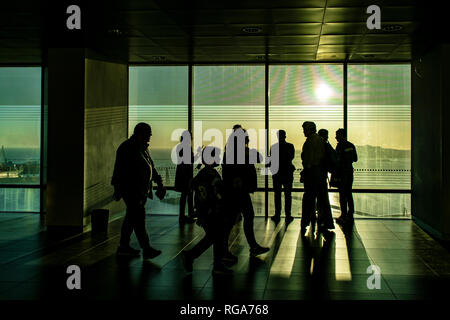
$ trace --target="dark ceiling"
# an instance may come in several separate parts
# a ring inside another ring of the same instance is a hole
[[[132,63],[237,62],[263,62],[342,61],[409,61],[412,57],[413,34],[421,24],[419,17],[420,13],[415,1],[401,0],[384,1],[370,0],[280,0],[262,1],[252,0],[232,1],[204,0],[191,1],[169,0],[134,0],[118,1],[97,1],[95,7],[89,2],[72,1],[67,4],[80,3],[85,45],[104,55],[125,60]],[[43,27],[54,15],[40,1],[15,1],[19,3],[1,4],[3,9],[0,13],[0,63],[40,63],[42,59],[45,35],[52,32],[54,24],[50,28]],[[369,16],[366,12],[367,7],[373,3],[381,7],[381,30],[369,30],[365,24]],[[247,27],[255,28],[258,33],[248,33],[243,30]],[[393,26],[400,30],[390,31],[386,29]],[[54,41],[49,46],[57,46]]]

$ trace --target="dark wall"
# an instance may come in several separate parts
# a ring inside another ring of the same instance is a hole
[[[112,202],[113,188],[110,184],[114,166],[116,149],[127,138],[128,110],[128,68],[127,64],[111,62],[88,58],[85,63],[85,114],[84,135],[85,139],[84,168],[84,209],[85,225],[89,223],[91,210],[97,208],[109,208],[111,214],[124,210],[123,203]]]
[[[413,219],[426,230],[438,237],[445,240],[450,240],[449,197],[449,188],[450,170],[449,140],[450,136],[449,125],[449,97],[450,93],[448,72],[450,72],[448,60],[449,46],[445,44],[439,44],[419,52],[415,55],[412,65],[412,191],[412,209]]]

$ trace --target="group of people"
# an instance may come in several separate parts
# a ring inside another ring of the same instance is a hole
[[[229,238],[234,225],[242,219],[245,236],[250,248],[249,252],[252,257],[268,252],[269,248],[259,245],[254,234],[254,212],[251,196],[257,189],[257,175],[255,163],[262,163],[262,158],[256,150],[249,148],[249,137],[246,130],[240,125],[235,125],[225,147],[222,164],[220,158],[221,150],[212,146],[204,147],[195,157],[191,147],[183,149],[183,144],[190,146],[191,140],[189,132],[183,134],[176,152],[180,160],[177,165],[175,183],[175,190],[181,192],[179,219],[180,224],[197,222],[205,231],[205,235],[193,248],[182,252],[183,263],[187,271],[192,271],[194,260],[213,245],[214,259],[213,274],[228,274],[232,272],[229,267],[237,262],[238,258],[229,251]],[[335,133],[338,144],[335,151],[328,141],[328,131],[322,128],[317,134],[314,122],[304,122],[302,127],[306,140],[303,146],[301,156],[303,167],[300,181],[304,183],[304,194],[302,204],[301,235],[305,235],[307,226],[316,224],[316,209],[318,213],[317,223],[321,232],[334,228],[328,196],[327,176],[329,171],[338,183],[341,209],[342,215],[337,219],[337,223],[346,224],[353,220],[354,208],[352,194],[353,171],[352,162],[358,161],[355,146],[347,141],[344,129],[340,129]],[[157,172],[148,150],[150,138],[152,134],[151,127],[145,123],[138,123],[134,129],[133,135],[118,147],[112,181],[115,200],[123,199],[127,208],[121,231],[120,244],[117,251],[118,255],[140,255],[140,251],[130,247],[130,237],[134,229],[145,259],[153,259],[162,252],[151,247],[145,227],[145,205],[147,198],[153,198],[153,182],[157,185],[155,195],[162,200],[166,192],[161,177]],[[281,192],[284,187],[285,199],[285,216],[286,224],[291,223],[292,190],[295,168],[292,162],[295,156],[295,147],[286,141],[286,131],[278,130],[278,143],[271,146],[270,154],[278,154],[278,166],[276,172],[272,175],[275,198],[275,214],[270,218],[277,223],[281,220]],[[199,157],[204,167],[193,178],[193,165]],[[222,177],[215,169],[222,165]],[[185,215],[186,201],[188,205],[188,216]],[[188,149],[190,155],[182,155]]]

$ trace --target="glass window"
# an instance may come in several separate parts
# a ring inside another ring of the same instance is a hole
[[[358,162],[354,164],[355,172],[354,188],[379,189],[410,189],[411,185],[411,82],[410,65],[348,65],[348,140],[357,146]]]
[[[229,135],[234,125],[239,124],[249,132],[250,140],[250,147],[258,150],[261,154],[265,156],[265,136],[264,132],[265,126],[265,66],[238,65],[228,65],[224,66],[195,66],[193,70],[193,116],[194,126],[193,130],[194,146],[211,145],[219,146],[223,150]],[[265,187],[265,176],[258,174],[258,187]],[[209,133],[213,134],[213,128],[219,133],[221,137],[209,138]],[[263,168],[263,164],[259,164],[257,168]]]
[[[32,212],[36,213],[40,212],[40,192],[41,192],[39,188],[0,188],[0,212]]]
[[[172,132],[178,129],[188,130],[188,66],[148,66],[144,67],[130,67],[129,72],[129,135],[132,135],[135,125],[140,122],[145,122],[151,125],[152,129],[152,137],[150,143],[150,152],[157,168],[166,186],[174,186],[175,174],[176,165],[171,162],[171,149],[178,144],[178,141],[171,141]]]
[[[299,173],[302,169],[301,158],[301,152],[303,144],[306,140],[303,133],[302,125],[304,121],[314,121],[318,130],[322,128],[329,130],[330,143],[335,147],[334,132],[339,128],[343,127],[343,66],[327,64],[310,64],[306,65],[274,65],[269,67],[269,126],[271,133],[282,129],[286,131],[287,141],[295,145],[295,158],[293,163],[297,170],[294,174],[294,187],[304,187],[299,181]],[[277,142],[276,135],[271,134],[271,145]],[[271,187],[273,179],[268,179]]]
[[[0,72],[0,185],[13,184],[40,185],[41,121],[41,67],[1,67]],[[40,190],[31,188],[0,188],[0,211],[13,212],[40,212]]]
[[[156,167],[163,180],[165,186],[174,187],[176,166],[171,159],[171,149],[179,143],[171,140],[173,132],[178,129],[188,130],[188,66],[140,66],[129,68],[129,135],[132,135],[135,125],[140,122],[146,122],[152,126],[152,137],[150,143],[150,152]],[[151,213],[178,214],[179,192],[167,192],[166,197],[161,201],[155,197],[155,200],[146,202]]]
[[[40,155],[41,89],[41,68],[37,67],[5,67],[0,69],[0,184],[40,184]]]

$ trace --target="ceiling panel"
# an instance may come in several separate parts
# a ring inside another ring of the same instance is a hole
[[[131,62],[166,63],[196,61],[240,61],[293,61],[350,60],[384,61],[391,59],[410,60],[414,33],[420,25],[418,4],[412,0],[381,0],[377,2],[381,8],[382,30],[368,30],[366,24],[366,7],[375,3],[371,0],[239,0],[220,1],[200,0],[121,0],[115,1],[97,0],[86,7],[95,9],[91,15],[91,29],[86,33],[87,43],[92,44],[92,49],[113,57],[126,57]],[[43,29],[44,18],[42,14],[45,1],[24,0],[26,2],[2,3],[0,13],[0,62],[24,62],[39,59],[43,55],[42,40],[47,30]],[[258,27],[261,31],[254,33],[244,32],[244,27]],[[390,32],[388,27],[394,25],[401,26],[400,30]]]

